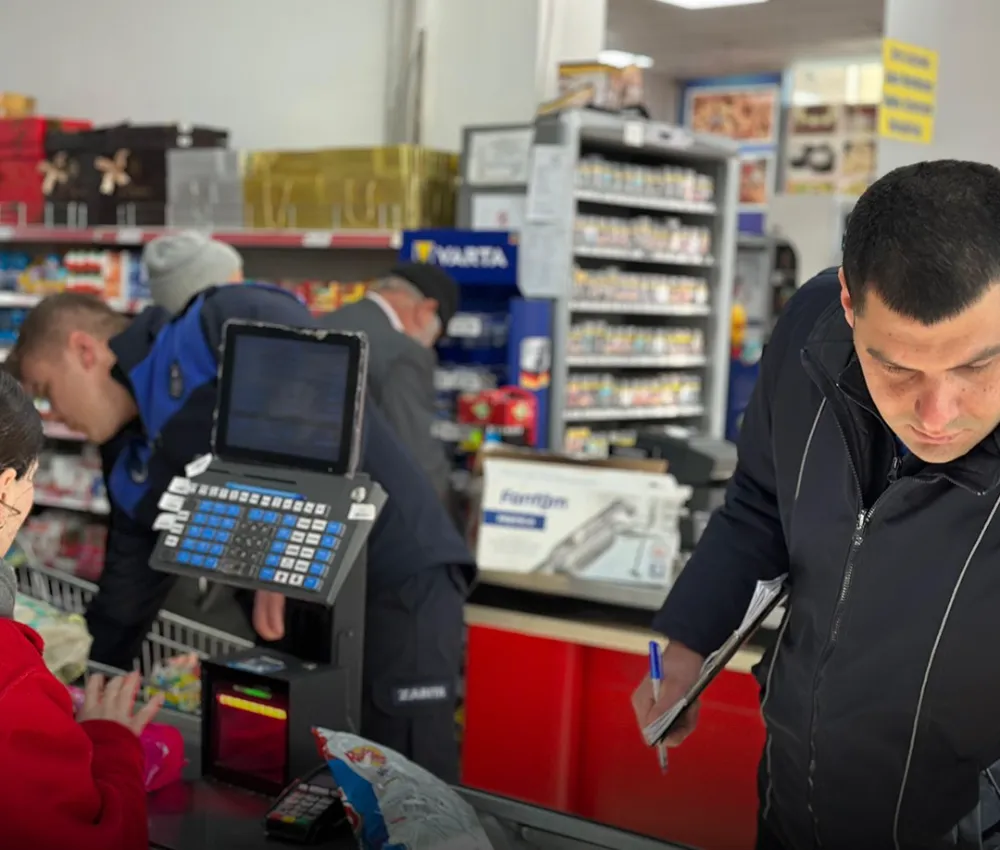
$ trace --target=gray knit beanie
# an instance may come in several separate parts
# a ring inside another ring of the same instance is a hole
[[[142,259],[147,272],[153,302],[174,314],[179,313],[196,294],[210,287],[231,282],[242,272],[242,259],[238,252],[230,246],[193,231],[185,231],[156,238],[145,246]]]
[[[13,615],[17,587],[14,570],[6,561],[0,558],[0,618],[10,619]]]

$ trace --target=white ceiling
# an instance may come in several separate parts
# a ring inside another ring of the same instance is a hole
[[[653,0],[608,0],[607,47],[652,56],[655,70],[680,79],[779,70],[798,60],[877,54],[883,30],[884,0],[772,0],[758,5],[704,10],[686,10]]]

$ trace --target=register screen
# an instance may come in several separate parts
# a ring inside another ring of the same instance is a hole
[[[320,344],[314,341],[238,335],[234,340],[226,439],[227,446],[240,451],[277,453],[335,465],[341,457],[350,352],[346,347]]]

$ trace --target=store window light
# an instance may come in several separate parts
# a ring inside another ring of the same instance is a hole
[[[598,60],[601,64],[622,68],[634,66],[645,69],[653,67],[653,59],[646,55],[636,54],[618,50],[604,50],[599,53]]]
[[[769,1],[767,0],[659,0],[659,2],[689,10],[697,10],[748,5],[756,5]]]

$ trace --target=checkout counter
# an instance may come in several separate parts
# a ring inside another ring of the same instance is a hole
[[[225,332],[212,453],[189,464],[184,477],[175,478],[162,498],[156,526],[160,536],[150,564],[155,569],[252,590],[284,593],[291,606],[304,601],[322,623],[323,657],[308,661],[295,660],[269,647],[208,661],[203,667],[201,717],[164,712],[160,719],[181,731],[188,763],[184,780],[149,796],[150,846],[162,850],[211,850],[281,846],[264,831],[276,795],[284,786],[301,789],[300,780],[323,763],[310,730],[315,726],[344,730],[359,729],[366,540],[386,498],[379,485],[357,471],[368,351],[364,336],[295,330],[253,323],[230,322]],[[457,793],[473,806],[495,850],[667,850],[674,846],[481,791],[458,788]],[[329,834],[319,846],[356,848],[340,804],[329,803],[325,813],[338,813],[339,837]],[[514,754],[529,775],[534,765],[531,751]]]

